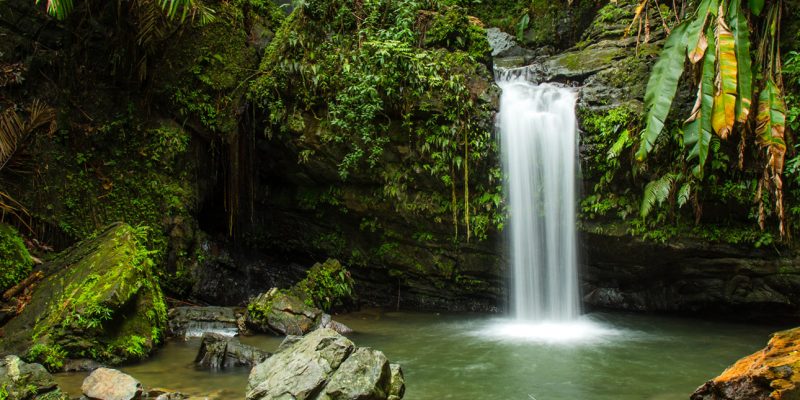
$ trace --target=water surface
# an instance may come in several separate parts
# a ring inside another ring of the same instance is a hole
[[[484,315],[464,315],[368,311],[336,317],[358,331],[349,337],[358,345],[379,348],[394,362],[402,364],[406,378],[408,400],[460,399],[581,400],[651,400],[686,399],[693,390],[739,358],[764,346],[770,333],[782,328],[713,322],[703,320],[613,313],[594,313],[574,327],[581,332],[570,336],[569,326],[553,335],[526,336],[512,321]],[[119,368],[139,379],[146,387],[165,387],[191,394],[211,394],[220,399],[240,399],[244,397],[248,371],[244,369],[221,372],[198,370],[191,365],[200,342],[196,339],[185,342],[172,340],[147,362]],[[81,382],[86,373],[58,374],[57,381],[72,395],[79,395]],[[282,339],[268,336],[242,337],[244,342],[273,351]]]

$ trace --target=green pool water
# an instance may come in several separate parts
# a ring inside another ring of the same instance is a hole
[[[405,371],[407,400],[461,399],[580,400],[653,400],[686,399],[693,390],[736,360],[764,346],[770,333],[782,328],[778,326],[761,326],[715,322],[703,320],[613,313],[594,313],[587,316],[579,324],[547,326],[517,326],[510,321],[491,316],[367,311],[336,317],[357,331],[349,337],[358,345],[380,349],[394,362],[400,363]],[[217,399],[240,399],[244,397],[248,369],[214,372],[196,369],[192,363],[199,345],[199,340],[169,342],[153,357],[145,362],[119,368],[138,379],[147,387],[162,387]],[[86,373],[58,374],[57,380],[68,393],[77,396]],[[242,342],[273,351],[282,339],[268,336],[241,337]]]

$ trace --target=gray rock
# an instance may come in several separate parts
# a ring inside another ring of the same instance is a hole
[[[246,317],[248,325],[258,331],[283,335],[303,335],[317,328],[323,314],[321,310],[310,306],[297,296],[289,292],[272,288],[271,290],[258,296],[249,303]]]
[[[232,307],[177,307],[169,310],[169,335],[179,337],[201,337],[206,332],[212,332],[228,336],[236,336],[239,332],[236,315]]]
[[[293,398],[297,400],[307,399],[319,393],[328,378],[354,350],[355,346],[350,340],[329,329],[320,329],[313,332],[299,340],[291,339],[291,344],[281,346],[275,354],[264,362],[254,367],[250,374],[248,381],[247,400],[264,400],[286,398]]]
[[[504,32],[497,28],[486,28],[487,39],[492,50],[491,57],[501,57],[524,56],[525,50],[518,45],[514,37]]]
[[[91,400],[136,400],[141,398],[142,392],[142,387],[141,383],[132,377],[117,370],[106,368],[99,368],[90,374],[83,382],[81,388],[85,397]]]
[[[67,400],[70,398],[60,390],[53,378],[42,365],[23,362],[18,356],[10,355],[0,359],[0,388],[4,388],[8,395],[8,399],[22,400],[35,399],[62,400]]]
[[[323,314],[320,320],[318,328],[328,328],[333,330],[338,333],[343,334],[349,334],[354,331],[346,325],[332,319],[332,317],[328,314]]]
[[[252,346],[242,344],[237,339],[214,333],[207,332],[203,336],[200,348],[195,361],[200,367],[215,369],[222,369],[242,366],[243,367],[252,367],[262,362],[270,357],[270,353],[264,351]]]
[[[308,399],[331,400],[376,400],[401,399],[404,393],[404,386],[402,372],[398,366],[391,365],[382,352],[367,348],[357,348],[351,341],[330,329],[321,328],[304,337],[288,336],[272,357],[252,369],[248,382],[247,400]]]
[[[405,391],[405,386],[404,375],[401,366],[398,364],[390,364],[391,374],[390,387],[389,392],[389,396],[388,400],[402,399],[404,395]]]
[[[383,399],[388,398],[390,386],[391,372],[388,360],[382,352],[367,348],[358,348],[351,356],[346,359],[331,377],[325,389],[324,394],[319,397],[320,400],[349,399]]]

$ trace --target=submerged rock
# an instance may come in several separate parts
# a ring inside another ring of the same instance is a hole
[[[170,336],[187,338],[192,337],[201,337],[207,332],[211,332],[227,336],[234,336],[238,334],[239,330],[236,315],[232,307],[176,307],[169,310],[169,332]]]
[[[166,323],[166,308],[162,293],[153,271],[153,263],[147,250],[140,241],[141,232],[125,224],[116,224],[99,233],[95,238],[81,242],[62,253],[44,267],[47,276],[37,287],[24,311],[5,326],[8,336],[0,341],[0,354],[16,353],[41,362],[50,370],[62,370],[66,359],[90,357],[98,361],[113,364],[144,358],[162,338]]]
[[[24,362],[17,356],[10,355],[0,359],[0,398],[4,399],[25,400],[68,400],[69,396],[61,392],[53,378],[42,365]]]
[[[90,374],[82,383],[81,389],[85,397],[91,400],[133,400],[140,399],[142,394],[142,387],[141,383],[132,377],[117,370],[106,368],[99,368]]]
[[[310,399],[321,399],[356,400],[363,399],[378,400],[402,398],[404,390],[403,378],[399,366],[393,368],[382,352],[367,348],[358,348],[350,340],[331,330],[323,328],[315,331],[302,338],[288,337],[271,358],[253,368],[248,380],[247,400],[266,400],[292,398],[297,400]]]
[[[707,382],[695,391],[691,396],[691,400],[791,400],[800,398],[800,327],[774,334],[764,349],[739,360],[732,366],[727,369],[719,376]]]
[[[271,354],[258,348],[240,343],[237,339],[219,334],[207,332],[203,335],[201,346],[195,361],[199,366],[214,369],[222,369],[242,366],[245,367],[252,367],[260,363],[269,358]]]

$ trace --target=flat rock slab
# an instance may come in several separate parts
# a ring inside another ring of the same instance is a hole
[[[141,398],[142,392],[142,387],[141,383],[132,377],[117,370],[106,368],[99,368],[90,374],[84,381],[81,387],[84,396],[91,400],[137,400]]]

